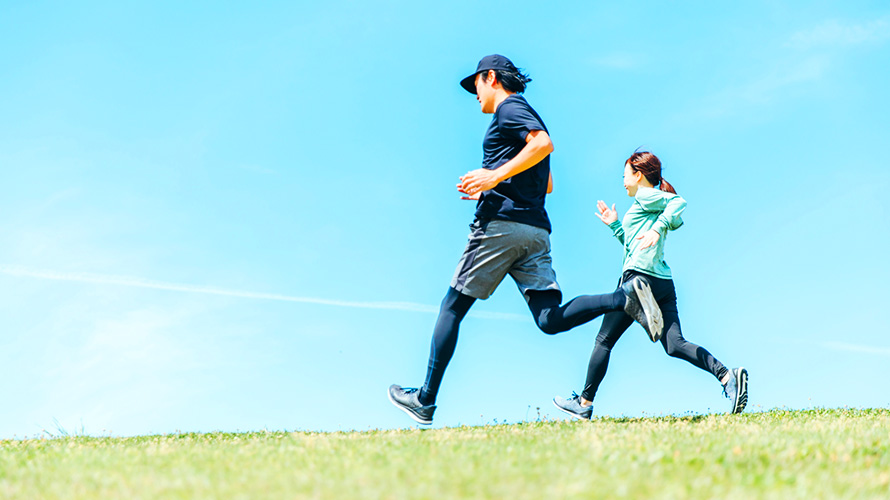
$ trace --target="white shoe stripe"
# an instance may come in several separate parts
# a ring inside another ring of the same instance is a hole
[[[748,377],[747,372],[743,367],[739,367],[736,371],[738,375],[737,376],[735,407],[733,413],[739,413],[744,410],[747,403],[747,379]]]

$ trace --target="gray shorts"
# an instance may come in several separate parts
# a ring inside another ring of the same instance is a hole
[[[521,223],[498,220],[492,220],[487,222],[476,221],[472,224],[468,242],[454,275],[451,286],[461,293],[479,299],[487,299],[494,291],[508,272],[523,294],[530,290],[551,290],[560,291],[551,263],[549,233],[545,229]]]

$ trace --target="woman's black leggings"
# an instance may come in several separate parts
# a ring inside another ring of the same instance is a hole
[[[661,309],[664,320],[664,328],[661,343],[666,353],[670,356],[684,360],[703,370],[710,372],[719,380],[726,374],[727,370],[723,364],[715,358],[705,349],[684,339],[681,332],[673,280],[656,278],[642,273],[627,270],[622,277],[621,284],[635,275],[643,276],[649,281],[653,293]],[[621,336],[635,321],[622,311],[605,314],[589,363],[586,382],[581,396],[588,401],[593,401],[597,390],[606,373],[612,348]]]
[[[561,298],[560,291],[527,291],[528,306],[538,327],[547,334],[560,333],[585,323],[603,314],[613,311],[623,311],[625,300],[624,294],[620,289],[608,294],[580,296],[560,306]],[[421,404],[429,405],[434,403],[446,368],[454,352],[458,337],[459,325],[476,299],[450,287],[441,305],[431,344],[427,375],[419,397]]]

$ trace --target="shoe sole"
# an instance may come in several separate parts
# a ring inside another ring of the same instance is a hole
[[[427,420],[423,419],[415,414],[407,408],[393,398],[391,393],[388,389],[387,394],[388,398],[391,402],[395,406],[406,413],[410,417],[417,422],[424,425],[432,425],[432,420]]]
[[[652,342],[658,342],[662,336],[663,324],[663,319],[660,308],[652,293],[648,283],[641,280],[635,280],[632,284],[637,295],[637,299],[641,306],[646,317],[648,327],[647,331]]]
[[[554,406],[555,406],[560,410],[569,415],[570,415],[575,418],[581,420],[587,420],[591,419],[589,417],[585,417],[578,414],[570,411],[562,407],[556,403],[555,398],[553,401],[552,399]]]
[[[736,389],[735,407],[733,409],[732,413],[735,414],[741,413],[746,407],[748,398],[748,390],[747,386],[748,382],[748,375],[747,370],[740,366],[736,371],[736,376],[737,380]]]

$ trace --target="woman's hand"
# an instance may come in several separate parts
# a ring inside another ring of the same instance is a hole
[[[660,238],[660,233],[654,230],[650,230],[635,239],[642,240],[640,249],[644,249],[656,244]]]
[[[595,214],[601,221],[607,225],[609,225],[614,222],[618,219],[617,213],[615,209],[615,204],[612,205],[611,209],[601,200],[597,201],[597,206],[600,212]]]

